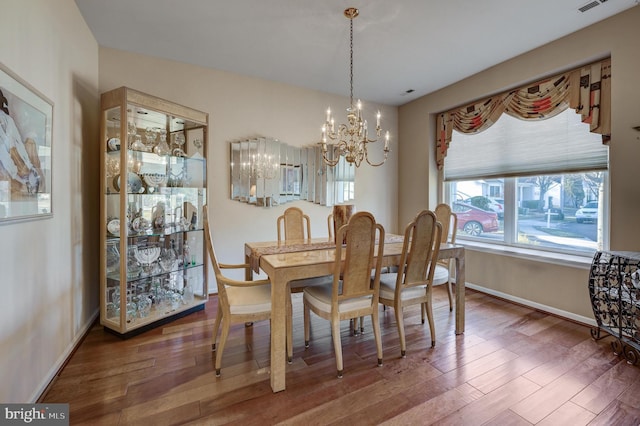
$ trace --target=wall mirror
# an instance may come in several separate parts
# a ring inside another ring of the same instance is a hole
[[[328,206],[353,200],[355,193],[355,167],[341,160],[335,167],[328,167],[322,160],[322,154],[319,146],[299,147],[291,146],[276,139],[263,137],[252,139],[230,142],[230,197],[234,200],[262,207],[270,207],[301,199]],[[334,150],[328,150],[330,155]]]

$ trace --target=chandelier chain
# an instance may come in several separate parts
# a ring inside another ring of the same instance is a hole
[[[353,18],[350,18],[350,105],[352,109],[354,105],[353,100]]]

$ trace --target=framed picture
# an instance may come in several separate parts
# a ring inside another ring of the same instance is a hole
[[[0,63],[0,224],[12,221],[52,217],[52,137],[53,103],[32,87]]]

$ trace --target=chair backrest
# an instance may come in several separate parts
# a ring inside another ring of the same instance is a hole
[[[310,219],[308,215],[304,214],[300,208],[294,207],[289,207],[284,211],[283,215],[279,216],[277,220],[277,238],[279,242],[283,240],[298,240],[309,239],[311,238]],[[281,233],[283,229],[285,233]],[[305,227],[306,229],[306,237],[305,234]]]
[[[203,208],[203,216],[205,240],[206,247],[215,275],[217,284],[219,301],[220,301],[228,306],[228,300],[224,283],[226,279],[221,272],[220,264],[218,263],[214,248],[212,243],[212,239],[210,229],[208,210],[206,204]]]
[[[396,291],[401,291],[403,288],[420,285],[430,285],[432,281],[440,246],[439,241],[441,240],[442,226],[438,220],[434,212],[427,210],[423,210],[406,226],[405,231],[402,255],[398,271],[398,280],[396,284]]]
[[[443,243],[455,243],[456,236],[457,230],[457,215],[452,212],[451,208],[448,204],[442,203],[437,205],[434,211],[438,221],[442,224],[442,232],[440,241]]]
[[[334,221],[333,214],[330,213],[328,216],[327,220],[328,226],[328,235],[330,240],[333,239],[334,227]]]
[[[368,212],[360,212],[353,215],[347,224],[343,225],[336,233],[337,241],[346,241],[345,245],[337,244],[336,251],[336,261],[334,269],[333,296],[334,307],[338,300],[357,297],[373,295],[376,304],[379,290],[380,272],[382,266],[385,231],[381,224],[377,224],[372,214]],[[371,275],[372,269],[375,269],[375,276],[372,282]],[[344,251],[344,264],[341,263]],[[340,286],[340,280],[342,280],[342,286]]]

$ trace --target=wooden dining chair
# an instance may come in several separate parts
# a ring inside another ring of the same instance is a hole
[[[403,311],[404,307],[418,304],[425,307],[431,335],[431,347],[435,346],[436,337],[432,309],[432,287],[439,250],[442,227],[433,211],[423,210],[406,226],[401,257],[397,272],[382,274],[380,281],[380,295],[379,300],[383,305],[393,307],[400,339],[401,356],[406,358],[406,344]]]
[[[283,241],[304,240],[311,239],[310,218],[300,208],[294,207],[289,207],[284,212],[277,220],[277,237],[279,243]],[[306,287],[327,284],[332,281],[332,275],[295,280],[289,282],[288,286],[287,309],[287,316],[289,320],[287,324],[287,334],[291,336],[293,335],[292,315],[293,309],[291,297],[291,293],[301,293]],[[290,364],[292,361],[292,351],[289,351],[287,358]]]
[[[451,208],[448,204],[442,203],[437,205],[434,211],[437,218],[442,226],[441,243],[449,243],[454,244],[456,239],[457,227],[457,215],[452,212]],[[438,279],[433,284],[434,286],[446,284],[447,288],[450,310],[453,311],[452,276],[453,276],[452,269],[453,266],[452,259],[443,259],[438,261],[439,270],[434,274],[438,277],[444,276],[444,272],[442,268],[446,269],[447,280]]]
[[[278,230],[278,242],[298,240],[306,240],[311,239],[310,222],[309,216],[303,213],[302,209],[295,207],[290,207],[279,217],[277,222]],[[305,287],[310,286],[326,284],[332,282],[332,275],[319,277],[309,278],[291,281],[289,287],[292,293],[302,292]],[[285,231],[281,233],[281,227]]]
[[[356,336],[359,334],[364,333],[364,317],[360,317],[352,320],[350,326],[352,334]],[[334,219],[334,214],[330,213],[327,219],[328,231],[329,239],[332,240],[334,239],[334,230],[336,226]],[[384,273],[384,267],[382,271]]]
[[[309,347],[310,325],[310,312],[312,311],[320,317],[330,321],[334,347],[338,378],[343,377],[343,364],[340,328],[340,321],[370,315],[372,321],[377,349],[378,366],[382,365],[383,352],[378,314],[378,305],[380,278],[380,272],[382,265],[384,245],[384,228],[376,222],[372,214],[365,212],[360,212],[353,215],[347,224],[342,226],[335,234],[339,241],[346,241],[345,245],[338,244],[336,248],[332,284],[304,288],[303,294],[305,347]],[[376,271],[372,280],[371,273],[373,267]]]
[[[284,212],[277,220],[277,237],[279,242],[283,240],[302,240],[311,238],[310,218],[298,207],[289,207]]]
[[[220,377],[222,356],[230,328],[231,323],[251,323],[258,321],[271,319],[271,284],[269,279],[250,281],[237,280],[225,277],[222,273],[222,269],[250,269],[250,264],[223,264],[218,262],[212,242],[207,206],[203,206],[203,210],[206,247],[214,270],[218,292],[218,308],[212,335],[212,351],[216,352],[215,367],[216,377]],[[292,357],[292,338],[289,326],[286,338],[288,359]],[[218,345],[216,341],[222,325],[222,332]],[[290,314],[286,321],[290,324]]]

